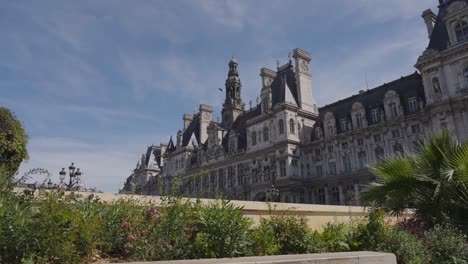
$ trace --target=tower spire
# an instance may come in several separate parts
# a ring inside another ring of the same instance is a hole
[[[222,116],[222,122],[223,126],[227,129],[231,128],[233,123],[239,114],[243,112],[243,105],[241,97],[241,83],[237,67],[238,67],[238,62],[233,56],[228,64],[229,66],[228,76],[225,83],[225,101],[223,105]]]

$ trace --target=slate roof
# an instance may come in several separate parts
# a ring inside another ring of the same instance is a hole
[[[459,0],[447,0],[439,6],[439,9],[433,31],[432,32],[428,47],[428,48],[433,49],[440,52],[448,48],[449,41],[449,37],[447,29],[445,24],[444,19],[447,14],[447,9],[450,4],[456,1],[461,1]],[[460,0],[464,1],[468,4],[468,0]]]
[[[298,95],[295,75],[293,67],[291,60],[286,67],[278,72],[276,76],[270,86],[272,91],[272,107],[279,103],[285,102],[286,98],[286,89],[290,88],[289,89],[294,98],[297,105],[299,105]]]
[[[200,115],[198,114],[199,115],[195,115],[193,119],[189,125],[185,130],[183,133],[182,140],[182,147],[183,147],[187,146],[192,136],[194,133],[197,140],[197,142],[201,144],[205,142],[200,142]]]
[[[415,97],[420,101],[424,101],[424,90],[422,82],[421,75],[416,72],[391,82],[344,99],[323,107],[319,108],[319,116],[316,125],[319,125],[323,127],[323,120],[326,113],[329,112],[333,113],[337,122],[343,118],[348,118],[350,121],[351,115],[352,105],[357,102],[360,102],[364,107],[366,111],[366,116],[368,124],[372,125],[371,110],[377,108],[383,109],[384,98],[386,93],[391,90],[395,91],[399,95],[402,106],[405,113],[409,113],[408,98]],[[341,126],[337,125],[337,132],[340,133]]]
[[[153,154],[159,167],[161,168],[160,163],[161,165],[161,157],[162,153],[161,152],[161,148],[156,146],[150,146],[149,148],[148,146],[147,152],[145,156],[146,160],[145,161],[145,165],[148,166],[150,162],[151,154]]]
[[[260,105],[257,105],[256,107],[246,112],[239,116],[233,124],[231,131],[228,131],[223,139],[223,146],[226,151],[228,148],[228,141],[229,133],[233,130],[236,134],[237,132],[238,140],[238,144],[237,149],[245,149],[247,145],[247,131],[246,122],[251,119],[261,115],[261,109]]]

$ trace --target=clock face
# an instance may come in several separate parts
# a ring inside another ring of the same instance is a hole
[[[302,61],[300,66],[303,72],[304,71],[308,71],[309,68],[307,62],[306,61]]]

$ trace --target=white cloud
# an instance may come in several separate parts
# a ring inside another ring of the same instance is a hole
[[[70,138],[32,138],[28,145],[30,160],[23,163],[20,169],[21,173],[25,172],[32,168],[43,168],[48,169],[51,174],[54,182],[59,182],[58,173],[62,167],[67,167],[72,162],[83,171],[83,183],[88,187],[95,187],[107,192],[116,192],[120,186],[130,174],[136,163],[146,149],[148,143],[160,138],[166,139],[166,136],[160,137],[156,135],[144,134],[146,135],[135,136],[135,140],[131,141],[122,138],[114,144],[93,144]],[[35,177],[32,181],[42,181],[44,177]]]

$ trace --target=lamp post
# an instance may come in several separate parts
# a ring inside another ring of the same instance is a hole
[[[72,190],[74,189],[79,190],[80,186],[79,186],[81,179],[82,171],[81,173],[80,169],[75,167],[73,161],[69,167],[68,166],[69,171],[68,176],[69,174],[69,180],[68,185],[65,181],[65,178],[67,174],[64,167],[59,173],[60,177],[60,187],[62,188],[65,186],[67,190]]]

